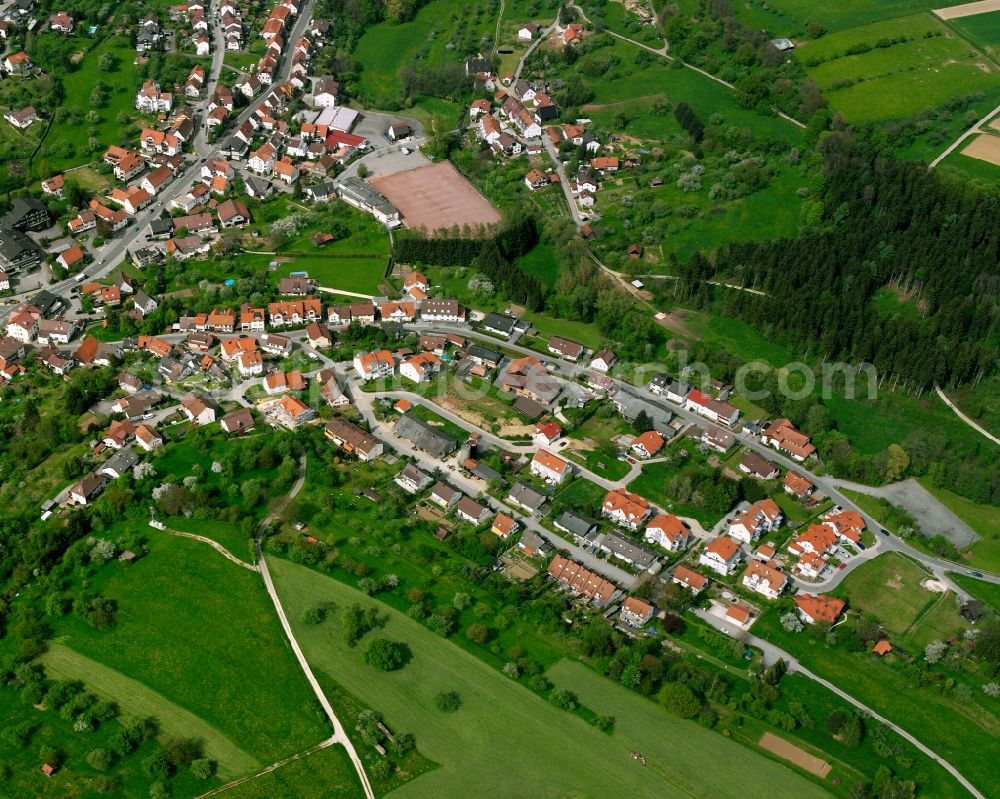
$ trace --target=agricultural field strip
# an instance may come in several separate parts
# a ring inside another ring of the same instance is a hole
[[[962,4],[932,10],[933,13],[941,19],[954,19],[982,14],[1000,10],[1000,0],[976,0],[978,1]]]

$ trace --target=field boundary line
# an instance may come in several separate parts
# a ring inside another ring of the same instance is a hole
[[[252,774],[244,776],[195,797],[195,799],[208,799],[208,797],[216,796],[255,779],[259,777],[273,772],[290,763],[297,761],[328,747],[336,743],[335,737],[331,737],[309,748],[274,763]]]

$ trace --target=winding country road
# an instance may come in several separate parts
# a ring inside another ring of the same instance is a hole
[[[299,462],[299,476],[288,494],[268,515],[260,524],[255,539],[255,548],[258,567],[283,629],[300,666],[316,696],[334,731],[329,741],[343,745],[355,768],[367,799],[375,799],[375,795],[361,759],[312,670],[295,636],[272,580],[262,548],[262,538],[265,530],[280,514],[291,500],[297,496],[305,482],[306,476],[307,457],[303,452]]]

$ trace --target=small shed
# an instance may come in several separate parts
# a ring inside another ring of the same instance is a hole
[[[872,651],[876,656],[882,657],[890,653],[893,648],[889,640],[883,639],[876,644]]]

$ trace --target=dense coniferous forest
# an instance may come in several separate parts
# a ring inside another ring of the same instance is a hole
[[[1000,197],[948,182],[919,164],[898,161],[870,143],[846,133],[833,132],[818,144],[824,160],[824,223],[794,240],[729,245],[711,259],[698,254],[680,268],[684,300],[705,308],[716,301],[706,280],[720,273],[768,294],[764,297],[744,292],[727,292],[721,312],[750,323],[776,339],[830,360],[872,363],[880,373],[916,388],[965,384],[995,370],[1000,329]],[[878,316],[872,303],[878,290],[891,289],[911,313]]]

